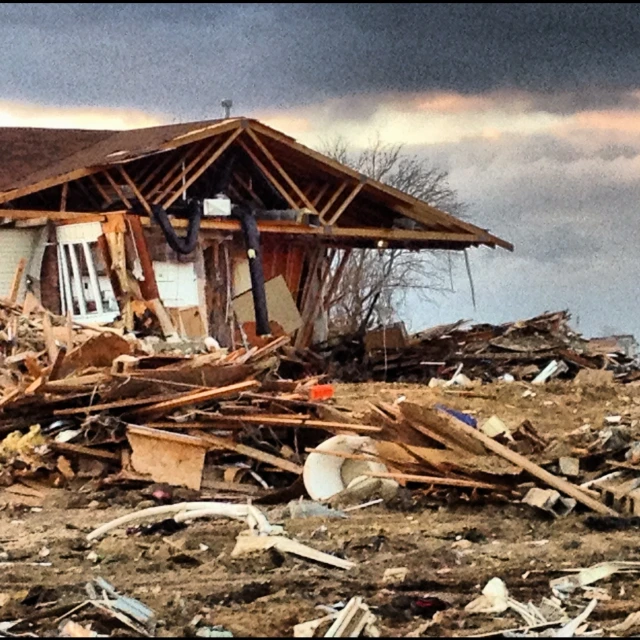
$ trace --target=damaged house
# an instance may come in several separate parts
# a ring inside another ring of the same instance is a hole
[[[401,192],[366,177],[256,121],[238,118],[123,131],[97,131],[12,128],[0,129],[2,160],[0,167],[0,295],[23,299],[28,291],[47,309],[82,323],[107,323],[120,319],[129,330],[160,329],[167,339],[199,339],[212,335],[225,347],[266,335],[295,335],[295,345],[304,347],[314,339],[314,327],[342,273],[349,252],[355,248],[388,248],[460,250],[481,245],[511,249],[511,245],[485,230],[458,219]]]

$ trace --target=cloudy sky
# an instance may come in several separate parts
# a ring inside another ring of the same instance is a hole
[[[377,136],[446,169],[472,221],[515,243],[515,253],[482,249],[469,252],[479,306],[474,311],[463,269],[456,270],[456,291],[434,305],[414,305],[410,319],[414,328],[465,317],[480,321],[501,322],[568,307],[579,329],[590,336],[611,331],[640,335],[640,260],[640,14],[637,4],[563,3],[252,4],[0,3],[0,126],[49,126],[89,128],[125,128],[221,116],[221,99],[233,98],[235,115],[255,116],[316,148],[325,139],[341,134],[357,149]]]

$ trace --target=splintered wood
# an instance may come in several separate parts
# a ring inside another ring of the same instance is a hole
[[[551,488],[604,516],[617,513],[598,499],[598,494],[553,474],[507,446],[525,437],[540,450],[549,444],[529,423],[523,423],[507,444],[500,443],[501,428],[485,433],[442,407],[427,407],[407,402],[372,404],[367,416],[359,417],[330,404],[334,391],[322,374],[313,376],[286,335],[257,347],[189,354],[167,345],[159,352],[131,334],[108,327],[88,327],[57,317],[31,303],[29,312],[9,301],[0,301],[0,467],[4,485],[48,472],[54,486],[63,486],[87,475],[87,464],[94,465],[89,475],[111,485],[120,482],[158,482],[206,491],[219,491],[227,499],[289,500],[303,495],[306,456],[326,456],[332,466],[360,465],[363,482],[408,486],[437,497],[460,491],[474,498],[493,496],[500,500],[521,500],[525,493],[518,485],[532,478],[542,489]],[[332,436],[369,442],[366,448],[354,450],[328,450],[321,444]],[[577,476],[581,467],[565,457],[560,467],[566,476]],[[279,370],[295,362],[299,379],[280,379]],[[515,345],[512,331],[499,334],[500,346]],[[556,316],[536,321],[543,326],[564,320]]]

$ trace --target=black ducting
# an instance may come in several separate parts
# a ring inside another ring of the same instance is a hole
[[[189,222],[186,236],[182,237],[177,235],[170,222],[167,213],[163,207],[157,204],[152,206],[152,211],[163,232],[169,246],[177,253],[185,255],[189,254],[196,248],[200,229],[200,225],[203,214],[203,207],[202,202],[194,199],[189,201],[188,205],[189,211]]]
[[[264,274],[260,246],[260,236],[255,215],[248,208],[239,206],[234,208],[233,215],[240,220],[246,247],[252,287],[252,294],[255,312],[256,332],[257,336],[265,336],[271,334],[266,297]]]

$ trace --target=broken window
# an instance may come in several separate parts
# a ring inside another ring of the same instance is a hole
[[[98,248],[98,239],[102,234],[101,223],[82,223],[58,227],[57,232],[61,306],[65,316],[69,310],[75,320],[93,322],[112,322],[119,314],[119,308],[112,288],[110,279]]]

